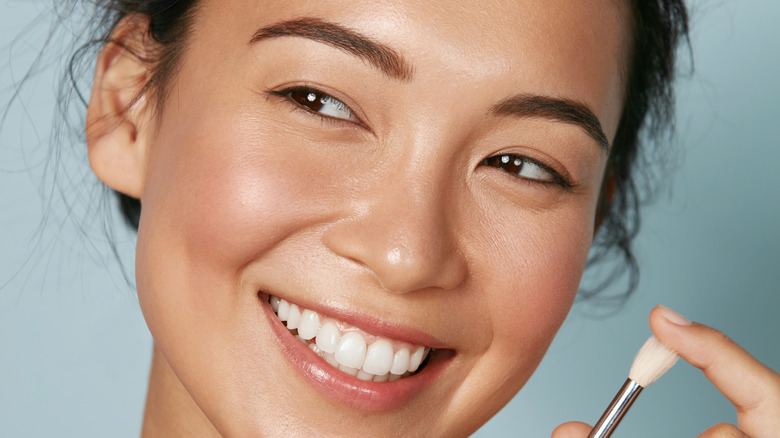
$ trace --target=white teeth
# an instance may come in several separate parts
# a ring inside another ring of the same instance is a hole
[[[359,370],[356,376],[359,379],[365,381],[370,381],[375,377],[374,374],[368,373],[363,370]]]
[[[356,376],[358,374],[359,370],[358,368],[354,368],[343,365],[344,364],[339,364],[338,369],[343,372],[352,376]]]
[[[408,371],[413,372],[419,367],[424,357],[425,347],[420,346],[411,354],[409,364]]]
[[[352,368],[361,368],[365,358],[367,348],[365,340],[360,334],[353,332],[348,332],[342,336],[341,340],[335,354],[336,360],[343,365]]]
[[[298,333],[303,339],[310,340],[314,338],[317,334],[320,327],[319,315],[317,313],[307,309],[302,312],[301,317],[300,323],[298,327]]]
[[[339,364],[336,360],[334,354],[330,353],[323,353],[322,356],[325,361],[332,366],[338,368]]]
[[[300,322],[301,316],[300,310],[296,304],[290,304],[289,309],[289,313],[287,321],[287,328],[291,330],[298,328]]]
[[[323,320],[317,312],[302,308],[285,300],[271,295],[268,301],[272,309],[297,339],[332,366],[349,375],[354,376],[361,380],[379,382],[391,382],[409,376],[418,369],[430,350],[422,346],[414,346],[382,337],[374,337],[354,328],[342,333],[338,322],[328,318]],[[364,335],[374,340],[368,347]]]
[[[410,354],[408,349],[404,347],[395,352],[392,365],[390,371],[392,374],[400,376],[401,375],[408,371],[409,365]]]
[[[368,347],[362,368],[365,372],[377,375],[383,375],[389,372],[393,361],[393,347],[391,341],[385,338],[379,338]]]
[[[334,324],[330,322],[327,322],[321,326],[316,336],[316,342],[318,347],[325,352],[330,353],[335,353],[340,341],[340,333],[338,327]]]
[[[279,319],[283,322],[287,321],[289,313],[290,304],[286,300],[280,299],[278,306],[277,315]]]

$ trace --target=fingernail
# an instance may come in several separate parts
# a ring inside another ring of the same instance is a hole
[[[693,324],[690,320],[673,310],[669,308],[659,304],[658,307],[665,319],[674,324],[683,326],[687,326]]]

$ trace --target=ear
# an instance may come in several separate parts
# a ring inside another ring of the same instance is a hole
[[[614,195],[614,191],[616,187],[616,179],[609,164],[604,178],[599,196],[596,212],[596,217],[594,231],[594,235],[597,234],[601,226],[608,215],[612,205]]]
[[[112,189],[138,199],[142,197],[147,153],[152,132],[153,108],[145,88],[152,74],[149,62],[151,51],[147,46],[148,18],[139,14],[123,18],[117,25],[110,39],[101,50],[97,59],[94,82],[88,107],[86,123],[86,137],[90,166],[99,179]]]

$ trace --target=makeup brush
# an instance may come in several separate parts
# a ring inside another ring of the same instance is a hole
[[[658,341],[655,336],[651,336],[640,349],[635,358],[629,372],[629,377],[591,432],[587,438],[609,438],[619,423],[641,391],[659,378],[673,366],[679,357],[676,353]]]

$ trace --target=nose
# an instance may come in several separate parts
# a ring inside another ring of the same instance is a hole
[[[445,184],[431,184],[416,178],[407,177],[394,179],[383,184],[375,190],[368,190],[356,201],[355,216],[335,222],[324,234],[325,245],[335,254],[363,265],[374,274],[383,289],[396,293],[406,293],[429,288],[454,289],[464,281],[467,272],[464,258],[457,242],[454,205],[448,201],[451,197]]]

